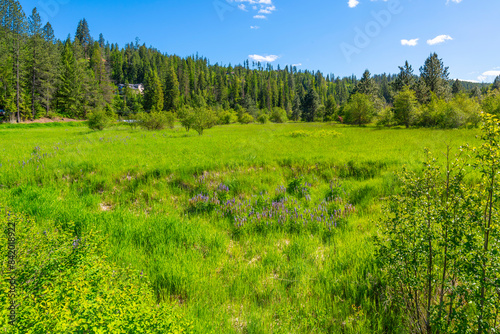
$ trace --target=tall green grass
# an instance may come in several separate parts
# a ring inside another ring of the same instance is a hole
[[[478,130],[383,129],[336,126],[325,124],[272,124],[268,125],[232,125],[210,129],[202,136],[179,128],[157,132],[136,131],[121,127],[93,133],[83,126],[45,127],[0,127],[0,201],[31,216],[40,223],[49,219],[83,237],[90,230],[100,230],[107,238],[106,254],[117,264],[145,271],[158,301],[176,301],[193,320],[198,332],[231,333],[390,333],[405,332],[400,326],[397,310],[385,309],[379,293],[384,283],[374,260],[372,237],[376,229],[375,223],[385,198],[397,191],[398,185],[392,173],[404,165],[415,171],[421,170],[425,146],[437,153],[446,151],[446,145],[455,148],[465,143],[476,145]],[[235,234],[233,223],[212,212],[193,212],[189,210],[189,199],[204,191],[199,182],[201,177],[209,188],[224,183],[229,189],[229,198],[243,202],[261,194],[273,196],[279,186],[287,187],[293,179],[301,178],[310,184],[310,201],[298,198],[304,206],[313,207],[326,198],[332,181],[341,184],[343,198],[356,207],[356,213],[330,237],[305,230],[301,232],[275,230],[264,233]]]

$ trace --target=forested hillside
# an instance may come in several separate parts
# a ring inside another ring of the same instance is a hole
[[[484,98],[490,97],[491,112],[496,110],[499,98],[490,91],[500,87],[500,77],[493,85],[476,84],[450,80],[448,70],[436,54],[431,54],[417,75],[409,63],[402,65],[398,74],[371,75],[368,69],[359,80],[354,76],[342,78],[317,71],[299,71],[296,67],[274,68],[270,65],[246,61],[237,66],[213,64],[208,59],[197,55],[184,58],[163,53],[136,40],[122,47],[108,42],[101,33],[96,41],[85,18],[79,22],[74,36],[62,41],[56,39],[50,23],[43,24],[35,7],[28,17],[18,1],[2,1],[0,41],[0,109],[6,110],[6,120],[17,121],[57,115],[85,119],[91,111],[106,109],[125,117],[143,111],[164,111],[176,113],[186,107],[198,108],[206,107],[216,111],[220,120],[222,111],[232,116],[218,123],[237,121],[250,123],[266,113],[271,120],[337,121],[361,125],[375,121],[382,125],[411,125],[453,127],[477,124],[479,111]],[[144,84],[144,94],[137,94],[128,84]],[[125,89],[117,89],[121,83]]]

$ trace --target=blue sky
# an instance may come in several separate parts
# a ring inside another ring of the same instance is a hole
[[[94,0],[25,0],[20,2],[28,16],[33,7],[37,7],[43,18],[51,22],[58,38],[65,39],[69,33],[73,38],[79,19],[86,18],[94,39],[102,32],[106,40],[121,46],[138,38],[141,42],[167,53],[185,56],[196,54],[206,57],[214,64],[239,64],[248,59],[270,61],[274,66],[297,65],[299,69],[319,70],[326,74],[332,73],[338,76],[361,75],[366,68],[373,73],[397,73],[399,68],[407,59],[417,72],[431,52],[436,52],[450,68],[450,77],[465,80],[491,82],[500,72],[500,35],[498,31],[498,16],[500,12],[500,1],[496,0],[269,0],[170,0],[166,1]]]

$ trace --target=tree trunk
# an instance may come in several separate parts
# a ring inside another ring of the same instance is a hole
[[[20,72],[19,65],[20,59],[20,44],[19,40],[17,40],[16,47],[16,97],[17,117],[17,123],[20,123]]]
[[[35,90],[36,72],[36,67],[35,63],[36,55],[36,47],[34,47],[33,54],[33,65],[32,88],[32,121],[34,120],[35,116]]]

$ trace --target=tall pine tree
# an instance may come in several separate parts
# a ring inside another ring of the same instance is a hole
[[[148,111],[163,111],[164,100],[163,89],[160,80],[156,71],[151,69],[146,75],[144,86],[144,109]]]
[[[449,92],[449,83],[448,85],[449,76],[448,67],[444,66],[442,59],[440,59],[436,53],[432,53],[426,60],[424,66],[420,68],[421,77],[430,91],[435,93],[438,97],[443,98],[447,96]]]
[[[176,111],[179,101],[179,94],[180,96],[179,87],[179,83],[175,71],[170,65],[166,75],[164,93],[164,110],[173,112]]]
[[[84,18],[79,22],[75,36],[75,39],[77,39],[82,47],[83,47],[85,58],[88,58],[89,49],[92,44],[92,38],[90,34],[90,30],[87,22],[85,18]]]
[[[41,79],[43,68],[43,63],[45,60],[43,49],[44,49],[43,30],[40,16],[35,6],[28,20],[29,48],[28,67],[28,75],[29,89],[31,96],[31,117],[33,120],[36,116],[36,106],[40,99]]]
[[[55,97],[55,94],[60,73],[60,64],[61,58],[56,45],[55,44],[55,38],[53,29],[49,22],[43,27],[42,56],[44,60],[42,63],[42,69],[40,73],[40,101],[46,112],[46,116],[48,116],[52,108],[52,102]]]

